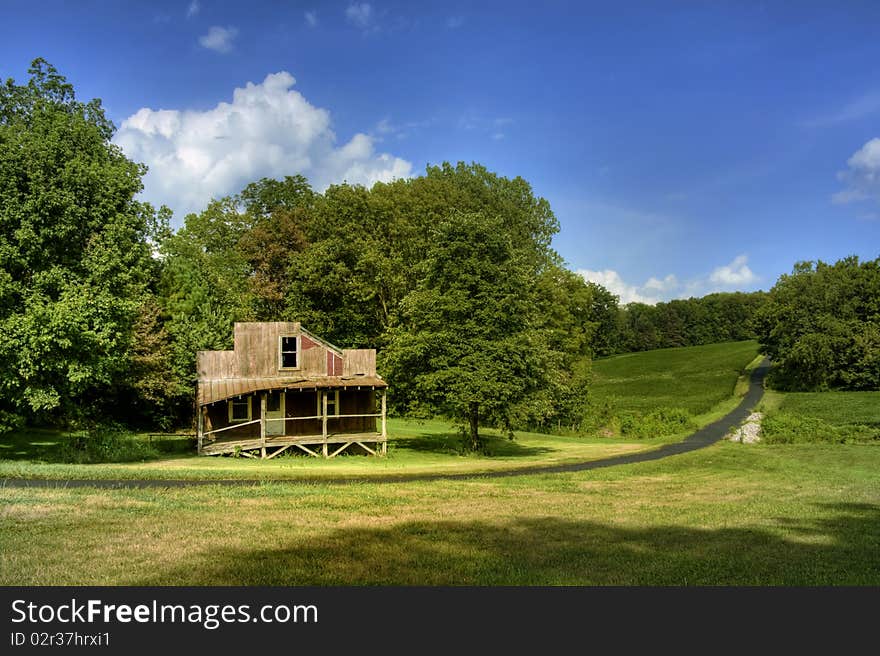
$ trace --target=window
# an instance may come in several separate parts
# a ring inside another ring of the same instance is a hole
[[[339,391],[332,391],[327,392],[319,393],[317,397],[318,402],[317,415],[321,416],[323,412],[322,401],[322,395],[327,397],[327,416],[339,416]]]
[[[234,423],[250,421],[252,418],[252,407],[251,403],[252,397],[249,396],[244,398],[230,399],[228,403],[229,422]]]
[[[279,341],[279,369],[294,369],[298,368],[298,338],[295,336],[280,336]]]

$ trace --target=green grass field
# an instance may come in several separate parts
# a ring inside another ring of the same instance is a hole
[[[364,477],[397,474],[416,474],[484,472],[538,465],[585,461],[655,447],[659,440],[611,440],[600,438],[555,436],[536,433],[519,432],[513,442],[491,430],[486,431],[488,453],[462,453],[460,447],[460,438],[450,423],[443,421],[414,421],[392,418],[389,423],[389,457],[342,456],[327,460],[295,455],[285,455],[266,461],[227,457],[199,457],[192,453],[175,453],[142,462],[87,464],[69,464],[45,461],[63,435],[50,431],[20,432],[3,445],[4,459],[0,460],[0,477],[132,479],[221,479],[230,478],[258,479]]]
[[[770,391],[765,394],[760,408],[767,414],[763,424],[766,441],[773,443],[856,443],[880,444],[880,392],[831,392],[785,393]]]
[[[621,355],[598,360],[593,363],[594,382],[590,392],[597,401],[610,401],[618,410],[647,412],[659,407],[682,408],[696,415],[704,414],[732,395],[738,379],[744,368],[758,356],[758,342],[746,341],[714,344],[702,346],[665,349]]]
[[[779,407],[781,411],[820,419],[832,425],[861,424],[880,427],[880,392],[819,392],[817,393],[785,393]]]
[[[331,486],[320,478],[411,472],[472,472],[599,457],[656,446],[665,440],[568,437],[523,433],[513,443],[496,434],[489,442],[494,456],[460,454],[457,436],[448,423],[392,420],[389,458],[346,457],[327,461],[304,458],[280,458],[266,462],[169,453],[154,461],[123,464],[71,465],[48,462],[58,433],[33,431],[3,442],[0,476],[119,478],[290,478],[295,480],[251,486],[131,489],[0,489],[0,585],[879,585],[880,578],[880,448],[872,444],[741,444],[724,442],[699,451],[656,461],[583,472],[506,478],[397,483],[357,482]],[[746,380],[734,374],[757,362],[753,342],[621,356],[596,363],[598,389],[634,412],[668,406],[687,407],[705,422],[735,406]],[[771,413],[783,409],[841,425],[877,421],[877,395],[786,395],[770,392],[763,403]]]
[[[300,456],[283,456],[267,461],[222,457],[196,457],[184,439],[160,445],[167,453],[142,462],[79,464],[57,462],[58,444],[66,438],[56,431],[41,430],[23,431],[0,440],[0,477],[119,479],[225,479],[309,479],[382,476],[393,474],[421,474],[482,472],[592,460],[650,448],[677,439],[735,407],[746,388],[743,368],[755,362],[756,344],[752,342],[674,349],[616,357],[596,363],[597,377],[593,389],[598,395],[619,394],[622,406],[649,409],[666,405],[692,408],[704,413],[685,427],[644,438],[585,436],[561,436],[517,431],[514,442],[502,437],[497,431],[487,430],[488,454],[461,453],[459,436],[449,422],[389,419],[389,453],[387,458],[352,456],[323,460]],[[664,367],[675,373],[671,377],[664,372]],[[641,395],[637,404],[630,395]],[[740,386],[735,388],[739,376]]]
[[[5,585],[380,585],[880,585],[880,448],[855,445],[742,445],[728,442],[664,460],[586,472],[494,479],[393,484],[271,484],[242,488],[215,487],[133,490],[57,489],[0,489],[0,584]]]

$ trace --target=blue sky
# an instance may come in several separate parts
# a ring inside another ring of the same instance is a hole
[[[252,179],[302,172],[319,188],[344,180],[366,183],[422,173],[426,164],[474,160],[505,176],[523,176],[552,206],[562,226],[554,245],[571,268],[609,287],[625,301],[666,299],[718,290],[767,289],[798,260],[835,260],[850,254],[873,260],[880,251],[880,2],[852,2],[474,3],[352,2],[65,2],[4,0],[0,76],[23,81],[31,59],[43,56],[69,78],[81,99],[100,97],[119,130],[116,141],[131,157],[150,165],[144,198],[173,207],[177,223],[212,197],[234,193]]]

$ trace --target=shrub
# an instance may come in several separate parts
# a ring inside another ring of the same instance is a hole
[[[880,432],[877,428],[860,424],[833,425],[815,417],[797,415],[784,412],[776,412],[767,416],[762,423],[763,441],[768,444],[825,443],[868,443],[880,440]]]
[[[697,427],[691,415],[687,410],[680,408],[670,408],[660,407],[645,414],[631,413],[620,416],[620,430],[622,435],[641,438],[652,437],[658,437],[676,434]]]
[[[151,445],[137,439],[129,433],[113,428],[98,428],[78,431],[70,434],[62,443],[57,455],[59,460],[69,463],[82,464],[124,462],[141,461],[158,457],[158,452]]]

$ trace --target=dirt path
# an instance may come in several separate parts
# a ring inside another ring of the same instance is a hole
[[[575,472],[657,460],[703,448],[723,439],[732,428],[742,423],[757,404],[763,393],[763,381],[769,368],[769,360],[765,359],[752,373],[747,394],[735,409],[717,421],[697,431],[681,442],[665,445],[653,450],[578,463],[525,467],[493,472],[453,474],[422,474],[314,479],[238,480],[234,479],[198,480],[157,480],[145,479],[121,480],[82,479],[72,480],[22,479],[10,478],[0,479],[0,487],[31,488],[72,488],[89,487],[109,489],[118,488],[168,488],[211,485],[232,486],[256,486],[264,484],[294,484],[337,485],[358,482],[381,483],[397,483],[418,481],[484,479],[538,474]]]

